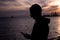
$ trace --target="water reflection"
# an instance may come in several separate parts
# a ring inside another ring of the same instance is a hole
[[[51,18],[50,22],[49,27],[50,25],[49,29],[50,27],[49,38],[53,38],[59,36],[60,35],[59,31],[60,31],[59,29],[60,25],[60,17],[51,17],[50,20]]]
[[[0,19],[0,39],[3,40],[3,38],[7,40],[9,39],[10,40],[16,40],[14,39],[19,40],[28,40],[24,38],[19,32],[21,31],[25,33],[31,34],[32,28],[33,28],[34,20],[31,18],[13,18],[11,19]],[[50,29],[49,36],[48,38],[52,38],[60,35],[60,17],[51,17],[50,20],[51,18],[49,26]]]
[[[58,36],[60,35],[60,17],[58,17],[58,21],[57,24],[58,22],[57,30],[59,35]]]

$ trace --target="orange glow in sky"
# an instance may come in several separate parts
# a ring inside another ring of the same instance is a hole
[[[25,3],[26,1],[31,4],[35,4],[36,3],[41,5],[42,4],[38,2],[41,0],[30,0],[32,1],[28,0],[16,0],[17,2],[23,5],[28,5]],[[53,0],[49,3],[46,4],[53,5],[58,5],[60,8],[60,0]],[[44,0],[46,1],[47,1],[49,0]],[[44,3],[45,2],[43,2],[43,3]],[[43,0],[42,0],[42,1],[43,1]]]
[[[42,6],[43,6],[45,7],[41,7],[46,11],[52,11],[57,10],[55,11],[60,12],[60,0],[17,0],[13,1],[7,1],[9,2],[5,1],[0,1],[0,5],[1,3],[0,7],[0,11],[1,9],[3,10],[7,9],[5,10],[25,10],[29,8],[32,4],[36,4],[36,3]],[[1,6],[1,5],[2,5],[3,6]],[[4,5],[5,5],[5,6],[4,7]]]
[[[58,5],[59,8],[60,6],[60,0],[57,0],[53,2],[49,5]]]

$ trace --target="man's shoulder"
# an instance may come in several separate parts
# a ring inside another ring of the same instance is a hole
[[[43,19],[45,22],[50,23],[50,19],[48,18],[43,18]]]
[[[51,19],[48,18],[42,17],[42,19],[49,20]]]
[[[45,18],[47,20],[51,20],[49,18]]]

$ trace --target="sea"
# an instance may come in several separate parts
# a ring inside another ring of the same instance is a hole
[[[33,18],[29,17],[21,17],[17,18],[0,18],[0,40],[29,40],[31,39],[26,39],[21,33],[21,32],[30,34],[31,36],[31,34],[35,20]],[[50,19],[50,23],[48,24],[49,26],[49,32],[48,39],[53,38],[59,36],[60,36],[60,17],[45,17]]]

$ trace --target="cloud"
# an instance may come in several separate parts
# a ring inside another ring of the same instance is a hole
[[[0,2],[0,6],[8,6],[4,3]]]
[[[0,1],[0,11],[1,9],[4,10],[20,10],[18,9],[23,10],[24,10],[29,7],[27,6],[30,6],[30,3],[27,1],[23,1],[19,2],[15,0],[16,1]]]
[[[40,7],[41,5],[43,9],[44,7],[44,10],[49,10],[49,11],[58,9],[56,8],[56,4],[55,6],[49,4],[55,1],[53,0],[0,0],[0,11],[1,9],[4,10],[24,10],[28,9],[31,5],[36,3],[40,5]]]
[[[54,5],[56,6],[51,6],[48,8],[48,12],[49,11],[57,10],[58,9],[58,5]]]
[[[19,4],[20,6],[24,6],[25,5],[25,6],[28,6],[28,7],[31,6],[33,4],[37,3],[38,4],[42,5],[42,6],[46,6],[48,3],[51,2],[51,0],[0,0],[0,1],[2,1],[0,4],[2,4],[0,5],[1,6],[1,5],[12,5],[13,4],[13,5],[18,5]],[[11,1],[13,1],[12,3]],[[16,2],[14,3],[14,2]],[[4,1],[5,1],[5,2]],[[8,1],[8,2],[7,2]],[[10,3],[9,2],[10,2]]]
[[[43,13],[49,13],[54,12],[58,9],[58,5],[54,5],[52,6],[46,7],[43,9]]]
[[[0,6],[6,6],[10,5],[8,6],[14,5],[19,6],[17,5],[21,5],[21,4],[14,2],[0,2]]]
[[[21,6],[23,5],[16,2],[0,2],[0,11],[3,10],[25,10],[26,7],[25,6]]]
[[[44,5],[41,6],[43,7],[47,7],[49,5],[46,4]]]
[[[0,0],[1,1],[16,1],[14,0]]]

